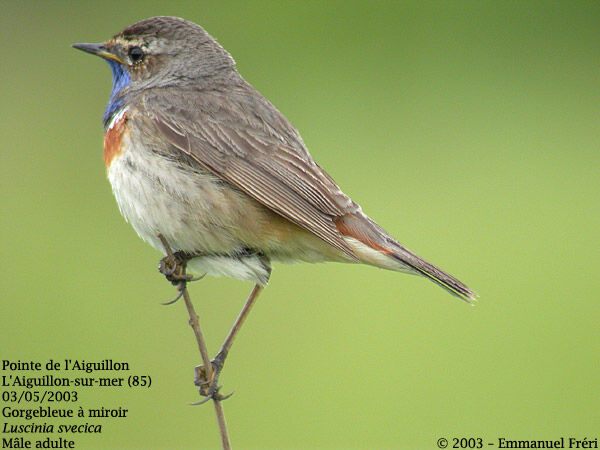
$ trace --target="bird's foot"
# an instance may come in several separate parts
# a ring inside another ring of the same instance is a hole
[[[218,401],[222,401],[227,399],[233,395],[233,392],[229,394],[225,395],[220,394],[219,390],[222,387],[218,385],[218,380],[224,364],[224,357],[219,354],[211,361],[212,369],[212,379],[209,380],[205,365],[195,367],[195,376],[194,383],[199,389],[200,396],[206,397],[205,399],[195,403],[195,405],[204,403],[211,399]]]
[[[173,285],[177,286],[180,281],[189,281],[192,277],[185,273],[187,263],[187,259],[182,252],[176,252],[171,255],[165,257],[160,260],[158,269],[160,273],[164,275]]]
[[[176,252],[169,255],[160,260],[158,269],[160,273],[164,275],[178,290],[178,295],[173,300],[163,303],[163,305],[169,305],[174,303],[181,298],[186,288],[188,282],[202,279],[206,274],[195,278],[190,275],[185,273],[188,260],[183,252]]]

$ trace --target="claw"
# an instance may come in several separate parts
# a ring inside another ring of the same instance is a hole
[[[226,395],[222,395],[218,393],[218,389],[217,389],[205,398],[199,401],[188,404],[191,406],[196,406],[201,405],[207,402],[212,399],[220,402],[225,400],[229,398],[233,395],[234,392],[230,392],[232,393]]]
[[[190,403],[188,404],[191,406],[196,406],[201,405],[211,400],[211,397],[208,397],[204,399],[196,402]]]
[[[222,386],[217,386],[213,383],[209,389],[208,391],[207,398],[206,400],[211,399],[213,399],[217,401],[223,401],[229,398],[233,395],[233,392],[230,393],[226,395],[221,395],[219,392]]]
[[[200,280],[206,276],[205,274],[195,278],[185,273],[187,261],[182,254],[176,253],[171,253],[167,256],[160,260],[158,269],[160,273],[164,275],[172,284],[176,286],[179,292],[178,294],[174,299],[160,304],[164,305],[170,305],[178,301],[182,296],[188,282]]]
[[[223,401],[231,397],[234,393],[233,390],[232,392],[226,395],[222,395],[218,394],[218,397],[216,399],[219,401]]]
[[[183,295],[183,293],[185,289],[185,284],[184,282],[182,286],[181,283],[178,287],[179,292],[177,296],[173,299],[169,301],[161,303],[161,305],[167,306],[176,303]]]
[[[221,360],[217,356],[211,363],[213,366],[213,375],[211,380],[207,380],[207,374],[204,366],[199,366],[195,368],[196,375],[194,383],[199,388],[199,392],[201,396],[207,397],[207,399],[213,399],[217,401],[222,401],[229,398],[234,394],[232,393],[225,395],[221,395],[219,392],[222,386],[218,385],[218,379],[223,366]],[[199,403],[200,404],[204,403],[205,399]]]
[[[198,281],[204,278],[207,274],[206,273],[202,275],[194,278],[190,278],[187,282],[191,282]]]

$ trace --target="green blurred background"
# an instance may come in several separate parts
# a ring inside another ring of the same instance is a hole
[[[103,132],[100,120],[111,86],[110,71],[103,61],[70,49],[71,42],[101,42],[137,20],[156,15],[176,15],[201,24],[236,58],[239,71],[296,125],[315,158],[365,211],[408,247],[462,279],[480,294],[480,304],[472,309],[426,280],[367,267],[330,265],[276,266],[271,282],[233,348],[221,380],[225,392],[236,391],[224,405],[234,448],[434,448],[438,437],[482,437],[486,443],[507,439],[554,439],[564,436],[596,438],[600,429],[599,305],[600,145],[600,3],[575,2],[168,2],[2,2],[0,30],[3,44],[1,67],[1,297],[2,359],[72,359],[129,361],[134,372],[153,376],[150,391],[123,389],[81,391],[84,406],[128,407],[127,420],[105,419],[103,434],[75,437],[79,448],[212,448],[220,445],[212,406],[188,407],[197,397],[191,379],[199,357],[183,303],[161,307],[175,292],[156,270],[159,254],[141,241],[119,215],[101,160]],[[216,352],[252,285],[214,277],[194,284],[190,290],[212,353]]]

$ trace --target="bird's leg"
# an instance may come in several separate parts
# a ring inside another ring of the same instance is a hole
[[[206,374],[206,370],[204,366],[197,366],[195,369],[195,385],[199,387],[200,394],[204,396],[211,397],[218,395],[218,379],[224,365],[225,360],[232,345],[235,337],[243,324],[263,287],[262,285],[256,284],[249,296],[245,304],[226,338],[220,350],[216,356],[211,362],[213,367],[213,375],[212,380],[208,380]],[[218,397],[221,400],[228,398],[230,395]]]
[[[190,255],[180,251],[174,253],[170,252],[167,256],[160,260],[158,269],[160,273],[164,275],[178,290],[178,295],[173,300],[163,303],[163,305],[169,305],[174,303],[181,298],[188,282],[202,279],[205,275],[195,278],[190,275],[186,274],[186,268],[187,262],[190,258]]]

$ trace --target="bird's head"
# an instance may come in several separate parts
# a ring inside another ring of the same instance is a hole
[[[204,81],[229,78],[235,71],[235,63],[229,54],[200,26],[180,18],[172,17],[154,17],[133,24],[105,42],[96,44],[84,43],[71,44],[75,48],[99,56],[106,60],[112,69],[113,87],[105,118],[117,110],[122,98],[128,93],[150,88],[176,85],[183,87],[195,85],[201,87]]]

